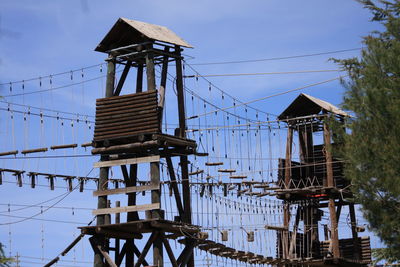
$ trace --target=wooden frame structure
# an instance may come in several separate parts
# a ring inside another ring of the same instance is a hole
[[[329,103],[305,94],[300,94],[278,118],[287,122],[288,128],[285,159],[279,159],[278,184],[280,188],[275,191],[278,198],[284,200],[284,212],[283,227],[277,230],[278,239],[277,250],[277,258],[292,261],[296,261],[298,265],[308,265],[325,266],[329,265],[344,266],[365,266],[371,262],[371,253],[369,237],[365,238],[358,237],[357,225],[354,207],[354,203],[346,200],[353,196],[349,189],[350,183],[343,177],[343,162],[336,158],[334,147],[338,144],[332,144],[332,137],[329,120],[335,120],[341,123],[347,114]],[[343,206],[348,206],[350,215],[352,238],[348,239],[339,239],[338,226],[341,211]],[[319,235],[319,222],[323,214],[322,208],[328,208],[330,226],[326,225],[324,229],[325,240],[321,241]],[[300,162],[293,161],[293,144],[295,131],[298,135],[298,147]],[[322,132],[321,145],[313,145],[317,139],[316,132]],[[292,219],[290,211],[295,207],[296,215]],[[303,220],[303,231],[300,233],[299,224]]]
[[[196,142],[186,138],[186,133],[183,80],[181,47],[192,47],[167,28],[142,22],[120,18],[97,47],[96,51],[107,53],[107,77],[105,98],[96,100],[96,120],[92,154],[100,155],[100,161],[94,165],[100,169],[98,190],[93,193],[98,199],[98,208],[92,212],[97,216],[97,226],[81,227],[82,234],[91,235],[90,242],[95,253],[94,260],[94,267],[113,266],[121,266],[124,259],[126,266],[149,266],[146,256],[152,246],[153,266],[164,266],[164,247],[173,266],[194,266],[193,248],[199,228],[191,224],[191,207],[187,156],[194,153],[196,149]],[[168,66],[171,61],[175,65],[177,102],[179,121],[179,126],[173,135],[162,133],[161,128],[167,81]],[[179,216],[173,221],[164,221],[164,212],[161,208],[160,171],[159,161],[161,157],[166,159]],[[108,189],[109,167],[120,165],[126,188]],[[131,68],[136,68],[136,90],[124,95],[120,95],[129,72]],[[139,164],[150,164],[150,183],[145,186],[137,186]],[[108,204],[107,196],[125,193],[128,197],[128,206],[111,208]],[[185,247],[178,257],[175,257],[167,239],[185,237]],[[151,191],[151,204],[137,205],[136,192]],[[181,176],[182,197],[179,190],[172,157],[179,156]],[[115,85],[116,64],[125,66],[116,87]],[[156,88],[155,65],[161,65],[161,75],[160,86]],[[136,239],[142,239],[147,232],[150,236],[142,249],[137,246]],[[127,222],[121,224],[120,213],[127,212]],[[138,211],[146,211],[146,218],[139,218]],[[109,214],[116,214],[115,222],[111,223]],[[114,259],[110,257],[109,251],[114,251]],[[114,240],[114,246],[110,246],[110,240]],[[148,89],[144,91],[144,80]]]

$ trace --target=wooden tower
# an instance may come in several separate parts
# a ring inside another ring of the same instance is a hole
[[[350,201],[352,194],[349,189],[350,184],[343,175],[343,162],[335,156],[335,146],[341,145],[332,143],[332,131],[329,126],[328,120],[335,120],[342,124],[344,116],[349,116],[343,111],[329,103],[305,94],[300,94],[284,111],[278,118],[287,123],[288,127],[285,159],[279,159],[278,183],[279,189],[275,191],[278,198],[284,200],[284,210],[283,227],[278,232],[277,257],[289,260],[297,265],[307,265],[312,264],[318,266],[336,265],[347,266],[366,266],[371,260],[370,242],[368,237],[358,237],[358,232],[363,231],[362,227],[357,226],[354,204]],[[350,220],[351,238],[339,239],[338,222],[344,206],[348,206]],[[327,209],[329,224],[321,225],[321,220],[324,215],[323,209]],[[293,151],[299,151],[298,160],[294,160]],[[298,142],[294,140],[294,134],[298,134]]]
[[[166,27],[120,18],[96,48],[95,51],[107,53],[107,76],[105,97],[96,100],[96,118],[92,154],[100,155],[100,161],[95,163],[95,167],[101,168],[98,189],[93,195],[98,198],[98,208],[92,212],[97,216],[97,226],[81,227],[82,233],[88,235],[95,254],[93,266],[120,266],[124,259],[126,266],[163,266],[164,262],[163,250],[166,251],[172,266],[194,266],[193,254],[194,238],[199,231],[198,227],[191,225],[191,207],[187,156],[194,153],[196,149],[196,141],[186,139],[184,96],[182,72],[182,47],[192,47]],[[162,133],[161,129],[168,74],[168,66],[171,62],[175,69],[176,104],[179,120],[179,125],[173,134]],[[179,214],[173,222],[165,220],[161,201],[160,178],[160,161],[163,157],[166,161],[176,204]],[[114,166],[121,168],[126,187],[109,189],[109,169]],[[185,248],[176,258],[169,244],[169,238],[186,237]],[[119,195],[122,199],[126,193],[128,205],[120,207],[109,207],[107,197],[113,195]],[[138,184],[139,164],[149,164],[150,180]],[[151,203],[138,205],[136,193],[151,191]],[[130,69],[136,69],[136,85],[123,86]],[[174,167],[173,157],[178,157],[180,166],[180,182]],[[161,66],[160,84],[156,86],[155,66]],[[124,66],[117,84],[116,81],[116,65]],[[153,258],[151,262],[146,256],[152,246]],[[122,222],[120,213],[127,213],[126,222]],[[146,218],[140,218],[138,211],[146,211]],[[115,214],[115,219],[111,219],[111,214]],[[182,186],[180,191],[178,183]],[[144,245],[141,249],[139,244]]]

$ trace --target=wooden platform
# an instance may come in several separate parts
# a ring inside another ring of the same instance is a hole
[[[337,198],[341,199],[342,198],[350,198],[353,196],[350,190],[344,190],[342,191],[334,187],[314,186],[308,186],[310,187],[296,188],[284,189],[282,188],[274,190],[275,194],[278,199],[293,200],[297,200],[317,198],[320,200],[325,200],[332,196],[336,199]]]
[[[184,234],[188,234],[192,235],[200,232],[200,228],[198,226],[190,225],[179,222],[157,219],[148,219],[142,220],[116,224],[112,224],[97,226],[89,226],[79,227],[82,233],[88,235],[94,235],[101,234],[105,236],[110,238],[129,239],[141,239],[143,233],[151,233],[154,231],[160,231],[174,234],[174,237],[184,237]]]
[[[159,133],[137,133],[139,134],[134,134],[124,137],[119,137],[114,139],[110,138],[105,142],[94,142],[95,149],[92,149],[92,154],[120,154],[125,153],[146,155],[151,150],[154,154],[154,149],[158,150],[162,156],[168,153],[171,154],[182,154],[186,155],[195,154],[197,146],[196,141],[171,135]]]

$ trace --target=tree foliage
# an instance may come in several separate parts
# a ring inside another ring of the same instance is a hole
[[[4,251],[3,247],[4,247],[2,243],[0,243],[0,267],[9,267],[13,260],[14,259],[6,257]]]
[[[344,136],[344,148],[343,155],[347,162],[345,170],[346,177],[351,178],[357,201],[362,204],[362,209],[365,217],[368,221],[371,229],[380,237],[388,247],[387,253],[394,259],[400,260],[400,17],[400,0],[385,1],[358,0],[373,13],[372,20],[378,22],[383,26],[383,30],[374,32],[363,38],[364,47],[360,58],[354,58],[343,60],[335,60],[349,73],[349,79],[343,82],[346,88],[343,104],[344,108],[352,112],[353,117],[346,120],[350,132]]]

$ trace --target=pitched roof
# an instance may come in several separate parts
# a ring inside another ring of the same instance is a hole
[[[349,116],[349,114],[337,107],[327,102],[309,95],[301,93],[278,117],[278,119],[283,119],[292,118],[311,115],[318,114],[322,111],[326,111],[332,113],[342,116]]]
[[[130,19],[123,18],[119,18],[108,33],[98,45],[94,51],[105,52],[111,49],[124,46],[138,43],[142,43],[146,41],[159,41],[171,44],[191,48],[193,47],[172,31],[166,27]]]

